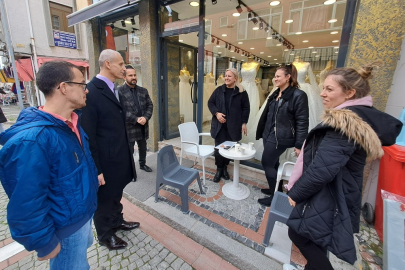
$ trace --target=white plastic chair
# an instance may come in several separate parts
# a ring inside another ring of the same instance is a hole
[[[214,151],[214,145],[199,145],[199,136],[210,136],[210,133],[199,133],[196,124],[193,122],[186,122],[178,126],[180,134],[181,140],[181,146],[180,163],[181,166],[182,162],[183,153],[200,158],[202,160],[203,174],[203,182],[205,186],[205,166],[204,162],[207,157],[213,155]]]

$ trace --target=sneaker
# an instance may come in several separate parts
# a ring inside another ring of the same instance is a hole
[[[290,264],[283,264],[283,270],[299,270],[297,268]]]
[[[262,206],[270,207],[271,205],[271,201],[272,203],[273,196],[269,196],[271,197],[267,197],[260,199],[258,199],[259,204],[264,205]]]

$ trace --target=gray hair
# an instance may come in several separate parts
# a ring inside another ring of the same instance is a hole
[[[99,60],[99,66],[102,67],[103,67],[105,62],[108,61],[110,62],[114,60],[114,58],[118,53],[118,55],[120,54],[116,51],[111,49],[105,49],[100,53]]]

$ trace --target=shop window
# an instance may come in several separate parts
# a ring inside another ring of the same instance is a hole
[[[50,14],[51,15],[52,29],[67,32],[74,33],[74,27],[68,27],[68,21],[66,17],[68,15],[72,13],[73,11],[71,7],[65,6],[57,3],[51,2],[49,2]]]

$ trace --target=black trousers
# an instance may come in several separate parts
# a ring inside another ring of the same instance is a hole
[[[215,139],[215,145],[218,145],[224,142],[225,141],[232,141],[232,140],[231,136],[230,136],[226,125],[223,125],[220,130]],[[215,158],[215,163],[218,169],[219,168],[223,168],[228,165],[229,165],[230,159],[228,159],[219,154],[219,150],[217,149],[215,149],[215,154],[214,152]]]
[[[288,231],[289,237],[294,244],[298,247],[302,254],[307,260],[307,265],[305,266],[305,270],[334,270],[327,256],[327,249],[317,245],[309,239],[300,235],[290,228]]]
[[[139,160],[139,162],[140,166],[144,166],[146,164],[146,160],[147,144],[146,139],[144,139],[136,141],[138,146]],[[134,148],[135,142],[130,142],[130,147],[132,156],[134,153]]]
[[[276,183],[277,176],[277,172],[279,165],[279,158],[283,152],[288,148],[283,146],[278,145],[276,149],[276,144],[271,142],[267,142],[263,140],[264,142],[264,149],[261,162],[264,169],[269,188],[272,193],[274,192]],[[279,191],[282,191],[282,183],[280,180],[280,184],[278,188]]]
[[[122,192],[114,194],[109,194],[108,190],[103,190],[101,185],[98,195],[98,205],[93,218],[99,241],[105,240],[112,236],[115,233],[113,229],[121,225],[124,219],[122,213],[123,207],[121,203],[122,196]]]

